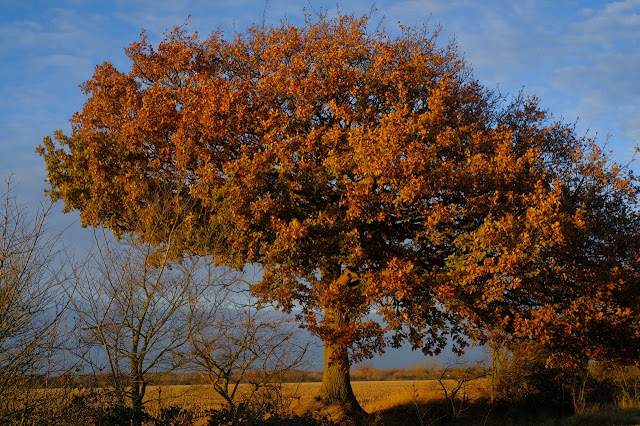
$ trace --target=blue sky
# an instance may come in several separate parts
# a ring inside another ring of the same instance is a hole
[[[608,146],[617,162],[629,163],[640,137],[640,0],[610,1],[538,0],[378,0],[371,19],[384,25],[388,31],[397,31],[397,24],[442,26],[441,41],[445,44],[453,35],[466,59],[473,67],[475,77],[487,87],[514,94],[519,91],[540,97],[544,107],[565,121],[578,121],[577,131],[597,137],[603,144],[609,134]],[[255,23],[278,24],[283,17],[291,23],[302,23],[302,12],[324,9],[331,15],[336,14],[336,1],[304,0],[268,0],[244,0],[227,1],[213,0],[4,0],[0,21],[0,179],[13,172],[16,191],[29,202],[43,202],[45,172],[42,160],[33,152],[44,136],[58,129],[68,130],[68,119],[86,100],[77,86],[91,77],[95,65],[107,61],[126,72],[129,66],[123,48],[138,39],[142,28],[146,30],[152,42],[160,40],[165,31],[188,20],[190,29],[204,36],[220,28],[229,37]],[[55,214],[53,226],[69,227],[69,239],[81,241],[84,235],[72,215]],[[340,1],[342,13],[368,14],[372,7],[369,1]],[[400,365],[420,359],[390,350],[390,355],[375,362],[379,366]]]

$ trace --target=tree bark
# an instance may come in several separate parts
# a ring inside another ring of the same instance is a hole
[[[324,341],[324,365],[322,383],[320,393],[320,398],[323,403],[327,405],[340,405],[349,415],[361,415],[366,413],[359,404],[353,392],[350,381],[350,376],[348,368],[349,357],[347,347],[342,344]],[[325,307],[325,321],[336,330],[347,321],[347,315]]]
[[[132,360],[132,369],[131,380],[132,378],[131,389],[132,417],[131,422],[131,426],[142,426],[144,414],[144,406],[143,402],[146,389],[146,383],[143,375],[141,372],[140,365],[135,364]]]

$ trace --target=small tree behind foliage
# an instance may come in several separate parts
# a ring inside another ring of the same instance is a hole
[[[260,406],[262,410],[281,409],[283,405],[281,386],[286,375],[303,366],[308,345],[300,334],[295,324],[277,312],[266,309],[260,310],[246,288],[242,289],[237,284],[221,288],[205,309],[204,314],[209,319],[206,324],[196,321],[201,326],[190,334],[190,340],[195,363],[205,371],[210,382],[229,408],[236,409],[239,402],[244,405]],[[250,388],[238,395],[239,386],[244,383]]]

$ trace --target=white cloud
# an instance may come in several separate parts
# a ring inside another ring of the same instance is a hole
[[[432,23],[442,23],[445,37],[449,34],[455,34],[464,56],[474,69],[476,78],[489,87],[499,86],[501,91],[513,94],[522,88],[526,94],[537,93],[541,98],[543,106],[565,120],[572,121],[579,117],[578,131],[612,135],[611,144],[621,162],[640,140],[640,124],[637,112],[640,108],[640,84],[636,83],[640,71],[640,0],[632,0],[603,3],[593,2],[586,7],[585,3],[576,1],[556,2],[545,0],[508,1],[492,0],[481,3],[467,0],[447,1],[408,0],[398,3],[389,10],[406,23],[413,24],[432,10]]]
[[[46,55],[40,56],[33,59],[32,62],[34,65],[50,67],[58,67],[81,68],[85,69],[88,68],[92,68],[93,64],[89,58],[81,56],[61,53],[53,53]]]
[[[630,0],[625,2],[610,3],[600,10],[592,10],[590,14],[586,16],[584,20],[576,22],[569,27],[569,31],[565,34],[565,39],[570,42],[579,45],[585,45],[593,43],[608,48],[613,48],[620,47],[620,41],[635,42],[637,45],[638,37],[638,28],[640,28],[640,1],[636,0]]]
[[[622,128],[627,138],[632,141],[635,141],[635,143],[627,145],[626,151],[620,154],[630,158],[635,152],[635,147],[640,146],[640,113],[637,108],[633,108],[633,111],[629,111],[629,114],[626,115],[627,119],[622,123]]]
[[[637,103],[640,98],[640,88],[635,77],[640,75],[640,52],[617,53],[605,52],[597,57],[579,63],[574,62],[558,68],[550,75],[554,86],[559,90],[588,93],[598,97],[604,103],[620,104]]]
[[[37,45],[39,40],[39,34],[42,30],[42,26],[36,22],[28,21],[16,21],[0,27],[0,57],[14,52],[18,54]]]
[[[633,153],[633,146],[638,144],[640,123],[637,113],[639,107],[640,87],[637,83],[637,77],[640,73],[640,38],[640,0],[630,0],[622,2],[612,2],[599,9],[592,10],[581,15],[582,20],[577,20],[559,37],[557,50],[567,52],[559,66],[548,76],[549,82],[557,91],[572,94],[577,97],[576,108],[578,115],[602,133],[611,133],[613,146],[618,160],[622,162]]]

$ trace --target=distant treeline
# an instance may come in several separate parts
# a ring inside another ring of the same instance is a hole
[[[361,364],[354,367],[350,373],[351,379],[355,381],[383,381],[406,380],[435,380],[443,378],[455,378],[469,369],[455,368],[410,366],[406,368],[376,368],[369,364]],[[179,385],[208,385],[210,382],[205,372],[193,371],[189,372],[149,373],[148,380],[148,386]],[[59,387],[71,385],[90,388],[97,387],[108,387],[112,380],[111,375],[106,373],[98,374],[83,374],[59,376],[56,380]],[[282,373],[279,377],[283,383],[322,382],[322,371],[304,370],[290,370]],[[260,379],[264,373],[259,371],[255,371],[248,374],[241,382],[250,382]],[[487,371],[484,367],[473,367],[480,374]],[[33,378],[38,382],[39,378]]]

